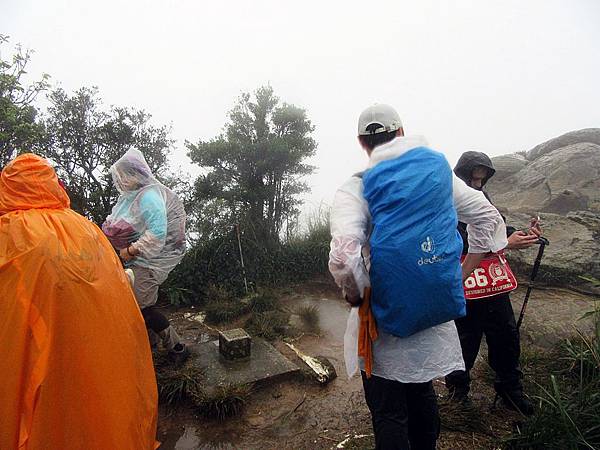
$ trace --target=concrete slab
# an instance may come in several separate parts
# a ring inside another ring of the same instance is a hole
[[[291,362],[270,344],[259,338],[253,338],[251,345],[251,357],[239,360],[227,360],[219,353],[219,341],[217,340],[200,344],[190,345],[190,364],[201,370],[206,384],[206,388],[209,393],[218,387],[229,384],[260,384],[272,382],[299,373],[300,369],[297,365]]]

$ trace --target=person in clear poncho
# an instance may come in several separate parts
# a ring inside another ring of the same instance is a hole
[[[159,286],[167,279],[169,273],[181,260],[185,252],[185,228],[186,214],[182,203],[172,191],[155,179],[144,157],[140,151],[131,148],[110,169],[113,181],[120,194],[116,204],[102,227],[105,234],[116,249],[127,267],[133,270],[134,278],[134,292],[144,318],[152,344],[156,345],[160,339],[172,358],[179,362],[187,357],[188,351],[168,319],[155,308],[158,297]]]

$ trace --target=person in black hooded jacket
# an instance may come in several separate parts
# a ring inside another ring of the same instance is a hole
[[[446,385],[452,399],[460,402],[467,401],[470,388],[470,372],[478,354],[482,336],[485,335],[488,348],[488,361],[495,373],[495,390],[509,408],[518,410],[527,416],[533,414],[533,406],[523,394],[522,373],[519,366],[520,350],[520,340],[508,292],[476,300],[467,300],[466,305],[467,312],[466,316],[455,321],[459,335],[466,371],[454,371],[446,377]],[[467,151],[461,156],[454,170],[455,174],[473,189],[481,190],[495,172],[491,159],[483,152]],[[513,249],[527,248],[535,244],[542,231],[538,224],[531,222],[529,232],[519,231],[507,226],[508,248]],[[458,229],[463,239],[463,253],[468,252],[468,242],[466,224],[459,222]],[[484,192],[489,201],[488,194]]]

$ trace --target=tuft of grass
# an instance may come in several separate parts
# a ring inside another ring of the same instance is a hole
[[[221,421],[234,416],[241,414],[251,391],[250,387],[246,385],[238,385],[226,384],[228,385],[219,386],[211,396],[204,394],[193,397],[192,400],[200,413],[205,417],[211,419],[215,419]]]
[[[318,306],[305,304],[297,308],[296,312],[308,330],[318,330],[319,326],[319,310]]]
[[[247,313],[249,309],[248,305],[236,299],[232,300],[219,300],[213,301],[207,304],[205,308],[206,320],[212,323],[223,323],[230,322]]]
[[[290,314],[282,311],[267,311],[260,313],[255,313],[246,323],[245,328],[251,335],[255,336],[262,337],[268,340],[273,340],[285,334],[288,325]]]
[[[187,399],[202,395],[202,387],[201,383],[203,377],[201,371],[191,366],[187,365],[178,370],[173,368],[163,367],[157,371],[157,382],[159,398],[170,406],[174,406]]]
[[[238,415],[242,412],[251,390],[249,385],[236,385],[228,384],[217,387],[213,393],[207,393],[203,387],[203,373],[192,365],[186,365],[177,370],[165,364],[157,367],[157,383],[160,400],[169,406],[174,407],[184,402],[190,402],[199,413],[207,418],[221,420]]]

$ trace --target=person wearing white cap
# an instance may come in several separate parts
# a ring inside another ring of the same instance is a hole
[[[444,155],[431,149],[422,136],[406,136],[398,113],[390,105],[376,104],[361,112],[358,123],[358,141],[369,157],[368,170],[351,177],[337,190],[331,214],[331,245],[329,269],[351,306],[345,338],[345,356],[348,375],[352,376],[361,369],[366,401],[371,413],[377,449],[435,449],[439,430],[438,408],[432,380],[464,367],[459,339],[453,320],[466,314],[462,283],[486,253],[497,251],[507,246],[506,232],[502,217],[481,192],[472,189],[454,175]],[[358,358],[359,347],[364,349],[365,305],[376,324],[376,333],[369,329],[372,340],[368,357]],[[456,230],[458,219],[469,226],[469,253],[461,266],[462,241]]]

